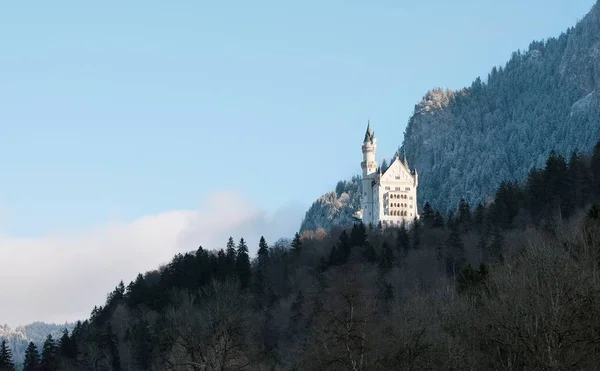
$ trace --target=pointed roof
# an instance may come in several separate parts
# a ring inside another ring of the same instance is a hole
[[[404,147],[403,149],[403,163],[407,168],[409,167],[408,164],[406,157],[406,152]]]
[[[368,120],[368,123],[363,143],[370,142],[371,142],[374,137],[374,131],[373,133],[370,127],[370,123]]]

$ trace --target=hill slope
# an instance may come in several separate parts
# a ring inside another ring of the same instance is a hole
[[[42,346],[48,335],[52,335],[56,339],[60,338],[64,329],[70,331],[74,328],[74,324],[65,323],[61,325],[57,324],[51,324],[40,322],[36,322],[23,326],[19,326],[14,329],[6,325],[0,325],[0,340],[6,340],[13,354],[13,360],[19,369],[23,361],[26,348],[29,342],[34,342],[38,349],[42,349]]]
[[[556,38],[531,43],[528,52],[516,51],[504,67],[492,69],[485,83],[478,77],[470,86],[459,91],[436,89],[429,91],[415,108],[407,126],[403,146],[410,164],[418,169],[420,177],[419,202],[421,206],[427,201],[440,210],[455,209],[461,197],[465,197],[471,204],[486,200],[502,180],[520,180],[525,178],[532,167],[541,165],[552,149],[565,156],[574,150],[589,152],[600,137],[600,7],[598,2],[577,25]],[[345,224],[344,217],[323,219],[332,203],[340,200],[325,196],[316,201],[306,215],[301,230]],[[352,193],[357,200],[343,200],[348,207],[359,204],[359,193]],[[351,211],[339,210],[337,215],[344,215]]]

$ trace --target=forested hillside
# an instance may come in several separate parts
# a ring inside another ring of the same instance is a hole
[[[485,201],[502,181],[523,179],[532,167],[541,166],[552,149],[567,157],[573,150],[590,151],[600,136],[600,10],[599,3],[574,27],[557,37],[531,43],[528,50],[515,52],[505,66],[492,69],[486,79],[477,78],[470,86],[459,91],[436,89],[430,90],[416,106],[406,128],[403,145],[410,165],[419,171],[419,202],[421,207],[426,202],[441,210],[450,210],[462,197],[471,203]],[[347,212],[340,208],[335,215],[327,212],[337,200],[329,194],[316,201],[306,215],[301,229],[328,228],[333,225],[348,225],[344,216]],[[343,204],[350,208],[357,203],[360,193],[347,193],[358,199],[346,200]]]
[[[297,233],[289,244],[229,239],[223,249],[208,250],[200,246],[196,251],[176,255],[169,264],[141,275],[129,284],[119,283],[103,305],[93,309],[89,320],[78,323],[70,334],[48,338],[40,349],[31,344],[27,351],[25,370],[68,370],[178,370],[466,370],[599,369],[600,361],[598,345],[600,306],[600,276],[596,273],[600,258],[600,204],[593,204],[600,199],[600,142],[589,156],[573,152],[568,159],[552,152],[541,168],[532,170],[525,181],[501,183],[490,206],[471,205],[463,199],[448,216],[426,204],[421,219],[413,228],[373,229],[360,224],[350,229]],[[248,256],[248,243],[259,243],[257,258]],[[4,353],[0,348],[0,370]]]
[[[73,329],[75,324],[66,323],[61,325],[57,324],[51,324],[40,322],[35,322],[24,326],[19,326],[13,329],[6,325],[0,325],[0,340],[4,340],[11,351],[13,361],[18,365],[22,364],[27,346],[31,342],[41,349],[41,347],[49,334],[55,337],[59,337],[65,329],[69,331]]]

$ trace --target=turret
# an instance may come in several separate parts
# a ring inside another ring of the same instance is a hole
[[[363,171],[363,177],[367,177],[377,171],[377,165],[376,161],[375,156],[377,145],[377,140],[373,131],[372,133],[370,126],[370,121],[368,124],[364,139],[362,146],[363,160],[361,167]]]

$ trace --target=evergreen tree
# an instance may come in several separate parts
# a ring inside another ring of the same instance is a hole
[[[236,260],[236,254],[235,243],[232,237],[230,236],[226,246],[225,257],[226,255],[226,269],[227,269],[225,274],[228,275],[234,272],[235,268]]]
[[[504,246],[504,237],[501,229],[496,225],[493,232],[493,238],[492,242],[489,247],[490,258],[498,261],[502,261],[503,257],[502,251]]]
[[[466,261],[465,255],[464,244],[455,228],[446,241],[447,252],[446,261],[446,271],[447,275],[451,277],[455,277],[460,271],[464,265]]]
[[[33,342],[30,342],[27,347],[25,353],[23,367],[23,371],[39,371],[40,367],[40,356],[38,350],[36,346]]]
[[[294,252],[299,253],[301,250],[302,246],[302,242],[300,236],[301,235],[297,232],[296,232],[291,244],[291,247]]]
[[[481,258],[484,262],[488,258],[487,251],[487,244],[485,236],[482,232],[481,234],[477,244],[477,250],[479,251]]]
[[[58,367],[57,350],[56,342],[51,335],[48,335],[43,345],[40,364],[40,371],[56,371],[57,367]]]
[[[258,264],[263,267],[267,264],[269,257],[269,248],[264,236],[261,236],[259,243],[259,248],[257,253],[258,259]]]
[[[479,203],[475,209],[474,213],[473,222],[475,227],[477,231],[481,233],[483,229],[484,225],[485,213],[485,208],[482,203]]]
[[[398,230],[396,238],[396,249],[400,255],[401,254],[405,255],[407,254],[410,247],[410,240],[408,232],[405,223],[402,223],[399,229]]]
[[[422,215],[421,215],[423,222],[424,226],[428,228],[430,228],[434,225],[435,212],[429,203],[430,202],[426,202],[424,205]]]
[[[269,259],[269,248],[264,236],[261,236],[259,243],[259,248],[257,254],[257,262],[255,278],[255,285],[254,290],[258,297],[262,297],[265,291],[265,286],[266,282],[265,277],[266,273],[266,269]]]
[[[442,228],[442,230],[445,226],[444,218],[442,216],[439,211],[436,211],[435,214],[433,222],[433,228]]]
[[[419,249],[421,242],[421,227],[420,220],[415,216],[413,220],[411,233],[412,247],[414,249]]]
[[[582,155],[574,151],[569,159],[567,175],[567,181],[569,193],[565,203],[565,217],[570,217],[576,210],[584,207],[593,197],[592,191],[593,183],[591,171],[587,166]]]
[[[469,203],[466,200],[462,199],[461,200],[458,207],[458,216],[457,221],[462,231],[468,231],[471,229],[472,219],[471,211]]]
[[[236,264],[235,269],[238,277],[241,283],[242,288],[247,288],[250,284],[251,273],[251,269],[248,251],[248,248],[243,238],[241,238],[238,245],[237,250]]]
[[[363,245],[362,249],[362,253],[363,257],[367,262],[372,263],[376,262],[377,260],[377,255],[375,250],[372,244],[368,242],[367,242]]]
[[[60,338],[58,348],[60,356],[71,359],[75,359],[77,355],[77,349],[75,341],[72,337],[70,337],[67,329],[63,329],[63,334]]]
[[[350,243],[351,247],[361,247],[365,245],[366,243],[367,238],[367,234],[365,226],[362,222],[358,224],[354,224],[351,230],[350,237]]]
[[[6,340],[2,340],[0,344],[0,371],[13,371],[16,369],[15,368],[12,357],[12,353],[11,349],[7,346]]]
[[[388,241],[384,241],[382,245],[382,251],[381,256],[379,260],[379,267],[380,269],[383,273],[387,273],[392,268],[394,260],[394,254],[392,248],[387,242]]]

